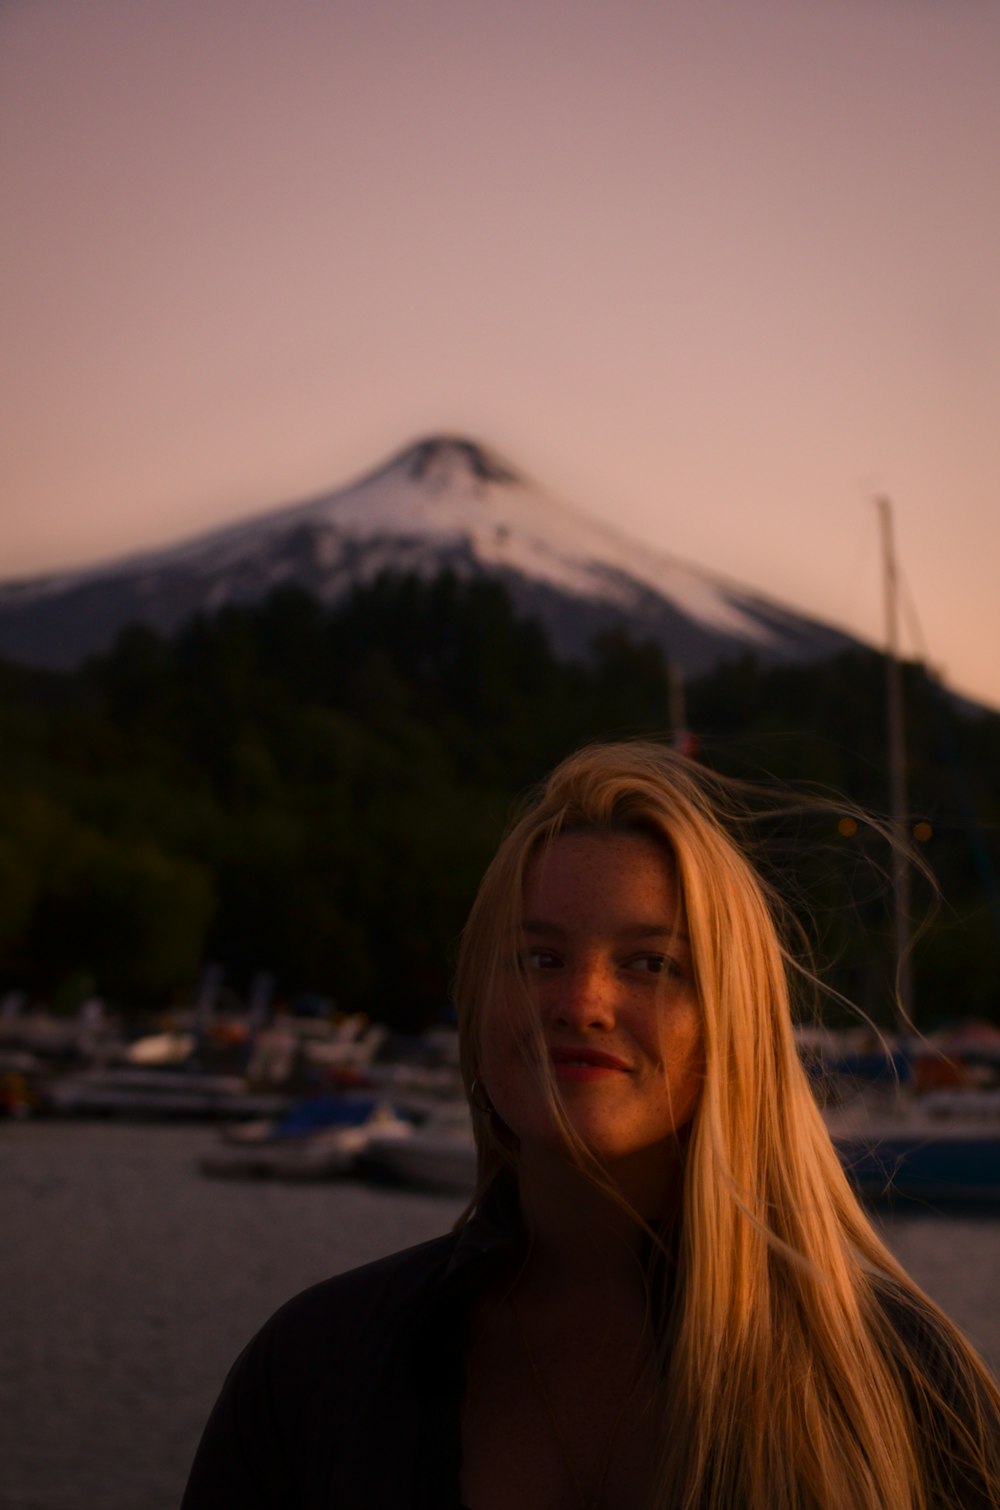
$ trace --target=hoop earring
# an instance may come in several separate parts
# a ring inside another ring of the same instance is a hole
[[[473,1108],[482,1112],[489,1116],[493,1115],[494,1109],[478,1077],[473,1078],[469,1091],[469,1100]]]

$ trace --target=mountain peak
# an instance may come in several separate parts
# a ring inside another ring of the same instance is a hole
[[[469,478],[478,483],[513,485],[522,481],[518,474],[495,454],[479,443],[463,436],[436,434],[416,441],[395,456],[389,464],[389,468],[403,472],[416,482],[432,480],[440,482]]]
[[[490,449],[463,435],[436,433],[413,441],[371,472],[346,487],[160,550],[40,581],[0,586],[0,656],[44,665],[67,666],[108,647],[123,625],[140,621],[170,635],[197,613],[213,612],[225,604],[257,601],[279,587],[297,585],[328,603],[384,572],[432,575],[446,568],[462,577],[494,576],[504,583],[519,611],[542,622],[558,654],[585,657],[595,634],[622,624],[642,638],[656,640],[689,675],[749,649],[768,660],[818,660],[847,644],[845,636],[642,545],[552,499]]]

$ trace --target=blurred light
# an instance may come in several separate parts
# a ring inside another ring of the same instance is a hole
[[[858,827],[857,823],[852,817],[842,817],[839,821],[837,827],[841,836],[850,838],[856,835]]]
[[[932,837],[933,831],[932,825],[925,821],[919,821],[913,828],[913,837],[920,842],[926,842]]]

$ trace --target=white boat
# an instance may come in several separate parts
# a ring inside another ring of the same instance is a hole
[[[138,1067],[165,1067],[182,1065],[191,1057],[198,1045],[195,1034],[168,1030],[161,1033],[146,1036],[132,1042],[125,1051],[124,1057],[128,1064]]]
[[[197,1161],[202,1173],[224,1179],[336,1179],[351,1173],[375,1136],[386,1144],[408,1139],[412,1132],[412,1123],[398,1116],[390,1105],[376,1104],[363,1122],[333,1123],[299,1134],[282,1131],[282,1125],[270,1125],[262,1135],[225,1140]]]
[[[146,1118],[238,1118],[276,1116],[288,1105],[288,1096],[250,1091],[243,1077],[212,1074],[182,1069],[120,1067],[103,1070],[86,1071],[54,1080],[46,1088],[44,1108],[55,1114],[85,1116],[89,1115]]]
[[[463,1102],[437,1109],[424,1125],[416,1129],[405,1139],[387,1139],[375,1134],[370,1141],[365,1156],[365,1167],[400,1184],[432,1191],[471,1195],[476,1180],[477,1160],[470,1113]]]
[[[826,1111],[825,1118],[844,1167],[860,1193],[869,1198],[952,1204],[992,1205],[1000,1201],[1000,1108],[994,1093],[934,1093],[910,1101],[900,1100],[895,1107],[866,1107],[862,1102]]]

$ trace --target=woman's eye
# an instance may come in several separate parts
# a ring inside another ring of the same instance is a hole
[[[562,963],[558,955],[551,951],[543,949],[530,949],[522,952],[522,961],[525,967],[530,970],[545,970],[558,969]]]
[[[629,961],[628,968],[641,973],[676,976],[680,974],[680,968],[676,961],[667,956],[660,954],[643,954]]]

